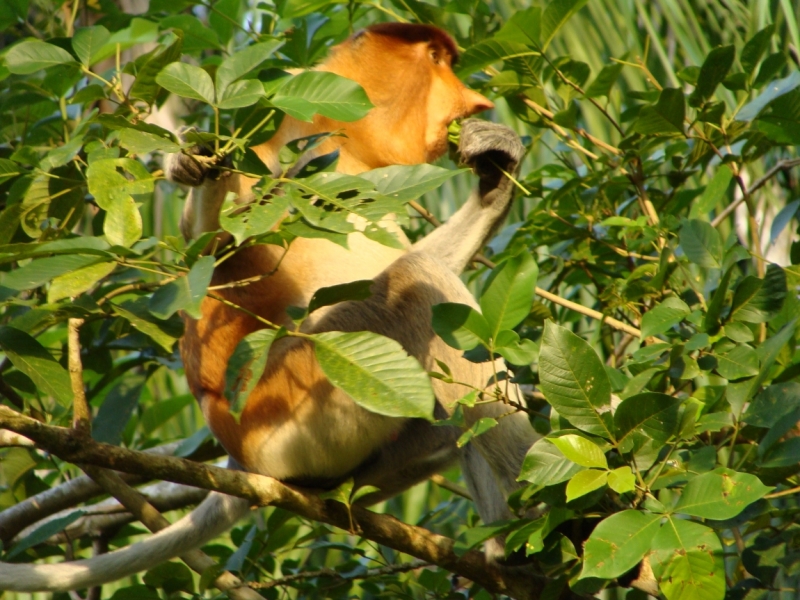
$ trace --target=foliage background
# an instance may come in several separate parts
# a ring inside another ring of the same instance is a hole
[[[0,5],[0,159],[2,298],[0,389],[6,404],[57,425],[70,423],[66,319],[87,318],[81,332],[87,393],[95,412],[93,437],[139,449],[190,437],[187,453],[208,435],[183,379],[173,343],[180,332],[173,308],[191,308],[191,299],[154,315],[148,286],[182,275],[195,257],[176,231],[184,192],[163,181],[160,159],[177,142],[161,131],[130,124],[156,106],[152,121],[171,130],[182,120],[213,132],[214,112],[206,102],[171,95],[157,84],[156,73],[177,58],[213,71],[223,58],[255,41],[280,40],[285,44],[266,67],[310,67],[334,44],[370,22],[399,20],[438,24],[453,34],[464,52],[457,72],[498,104],[492,116],[523,134],[529,150],[520,178],[521,191],[506,227],[486,252],[495,263],[529,252],[539,263],[538,287],[626,323],[628,332],[538,296],[516,333],[528,343],[485,341],[492,351],[523,364],[512,369],[518,380],[539,385],[530,403],[533,426],[553,439],[535,447],[521,475],[530,484],[513,502],[548,505],[553,519],[513,523],[508,544],[533,554],[557,590],[568,583],[578,592],[630,599],[643,597],[626,574],[648,552],[665,598],[792,598],[797,596],[797,467],[800,451],[793,429],[800,403],[795,347],[799,264],[797,154],[800,139],[799,8],[791,0],[626,2],[390,1],[336,3],[314,0],[275,2],[153,0],[147,5],[91,1],[9,0]],[[264,591],[267,597],[318,595],[329,597],[459,597],[483,593],[433,567],[379,575],[366,570],[407,560],[392,551],[270,508],[255,524],[242,524],[206,550],[246,576],[263,580],[330,567],[343,577],[317,574]],[[430,481],[377,508],[474,545],[497,529],[479,529],[471,503]],[[7,507],[78,474],[77,468],[30,448],[3,449],[1,507]],[[200,589],[183,568],[176,566],[103,589],[104,598],[185,596]],[[586,373],[608,382],[575,407],[547,373],[569,364],[570,356],[581,356]],[[473,179],[462,173],[424,196],[422,203],[443,221],[466,196]],[[617,564],[606,564],[599,520],[612,516],[606,536],[632,527],[657,545],[611,539],[624,549]],[[35,536],[6,545],[15,561],[64,554],[65,546],[39,544]],[[627,420],[602,416],[611,391],[628,404]],[[142,528],[129,524],[109,535],[111,547],[134,540]],[[45,41],[68,55],[28,45],[32,54],[13,50],[22,39]],[[118,156],[133,158],[107,172],[91,164]],[[430,224],[410,213],[411,237],[429,231]],[[479,294],[487,271],[481,266],[466,277]],[[111,309],[104,299],[117,295],[133,304]],[[222,109],[222,133],[238,113]],[[131,250],[101,246],[106,234]],[[91,542],[84,537],[71,544],[84,553]],[[624,482],[613,484],[606,473],[616,469]],[[247,76],[272,81],[262,68]],[[116,230],[109,224],[109,213],[121,219]],[[121,198],[110,191],[127,185]]]

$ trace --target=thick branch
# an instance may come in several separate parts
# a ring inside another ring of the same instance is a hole
[[[219,491],[247,499],[258,505],[275,505],[309,519],[327,523],[349,531],[352,523],[359,535],[424,561],[432,563],[474,581],[493,593],[503,593],[519,599],[531,600],[539,597],[546,582],[545,578],[504,570],[487,562],[482,553],[471,551],[459,557],[453,551],[453,540],[418,527],[410,526],[388,515],[379,515],[356,505],[350,510],[343,504],[294,489],[268,477],[207,466],[168,456],[155,456],[85,439],[71,430],[46,425],[17,413],[5,406],[0,406],[0,427],[12,430],[33,440],[43,449],[69,462],[89,464]]]

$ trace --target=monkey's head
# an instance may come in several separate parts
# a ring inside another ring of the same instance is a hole
[[[454,121],[494,107],[493,103],[482,95],[466,87],[455,75],[452,68],[458,56],[454,40],[443,31],[430,25],[387,23],[370,26],[332,49],[331,55],[320,68],[353,79],[362,86],[375,106],[364,119],[351,123],[336,123],[349,137],[342,145],[342,151],[370,169],[393,164],[415,164],[433,161],[447,151],[447,126]]]

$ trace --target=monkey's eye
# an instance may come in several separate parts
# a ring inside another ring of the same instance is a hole
[[[441,63],[441,56],[437,49],[433,48],[432,47],[429,51],[429,53],[430,57],[434,64],[438,64],[437,65]]]

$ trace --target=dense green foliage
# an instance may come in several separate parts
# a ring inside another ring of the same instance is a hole
[[[519,514],[538,504],[543,517],[480,525],[470,503],[429,482],[386,504],[384,510],[458,539],[458,549],[473,548],[501,530],[507,534],[506,550],[531,555],[556,592],[566,586],[589,596],[608,586],[608,597],[643,598],[641,590],[625,591],[645,556],[666,599],[795,598],[797,586],[800,445],[794,429],[800,415],[798,340],[799,229],[800,70],[797,7],[791,2],[553,0],[549,3],[393,0],[385,2],[152,0],[143,15],[127,15],[112,1],[7,0],[0,5],[0,200],[0,350],[0,393],[8,405],[54,424],[70,424],[72,393],[66,363],[67,319],[82,318],[81,341],[87,395],[95,411],[93,435],[98,440],[141,448],[191,436],[184,455],[208,436],[180,374],[176,342],[181,334],[180,310],[195,315],[208,289],[214,258],[200,256],[208,238],[184,242],[176,232],[182,192],[163,180],[161,156],[202,141],[231,156],[233,168],[263,178],[262,190],[281,183],[287,194],[240,214],[224,206],[221,223],[239,242],[285,244],[297,237],[320,236],[342,244],[353,212],[373,224],[392,211],[410,215],[403,223],[413,239],[431,227],[403,204],[422,196],[428,209],[444,218],[464,196],[472,180],[445,160],[439,166],[393,167],[359,177],[313,173],[275,182],[248,148],[272,135],[283,114],[306,120],[316,113],[347,121],[361,118],[371,105],[358,85],[329,73],[287,74],[283,69],[312,66],[334,44],[366,24],[388,19],[438,24],[453,34],[463,52],[456,72],[498,105],[493,116],[520,131],[529,149],[509,223],[486,250],[495,270],[480,266],[468,275],[483,312],[452,304],[436,307],[434,325],[445,340],[477,361],[501,355],[510,367],[498,375],[497,402],[506,378],[536,386],[526,409],[543,438],[531,448],[520,475],[527,485],[509,501]],[[409,572],[371,573],[366,570],[404,561],[392,551],[271,508],[262,526],[247,524],[206,550],[246,578],[264,580],[317,571],[262,592],[272,599],[289,594],[340,597],[464,597],[471,585],[433,567]],[[317,336],[317,357],[332,380],[372,411],[429,416],[432,398],[426,374],[394,343],[375,335],[328,333]],[[0,507],[6,507],[77,474],[76,468],[30,448],[2,450]],[[232,408],[239,411],[251,388],[242,371],[259,372],[273,339],[288,332],[267,329],[243,341],[229,367]],[[119,598],[184,597],[200,589],[184,568],[174,563],[118,589]],[[32,560],[65,551],[39,542],[81,516],[78,511],[7,548],[5,559]],[[184,142],[144,118],[169,101],[197,131]],[[359,283],[321,291],[309,310],[366,293]],[[598,312],[571,309],[534,292],[534,286]],[[484,418],[462,437],[462,444],[497,424]],[[126,544],[141,530],[127,525],[111,542]],[[372,225],[366,234],[387,245],[397,241]],[[280,157],[287,167],[297,160],[299,149],[290,145]]]

